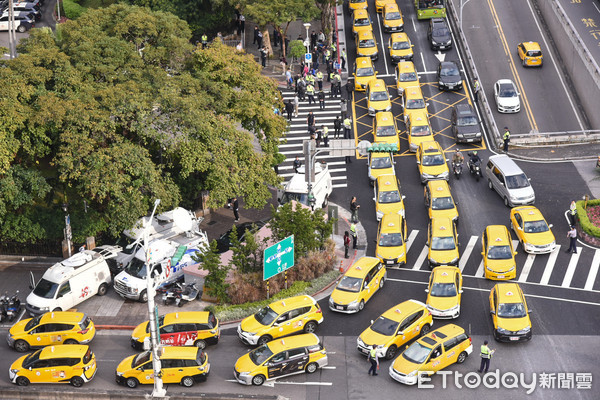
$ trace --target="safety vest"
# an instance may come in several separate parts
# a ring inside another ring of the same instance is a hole
[[[571,215],[575,215],[577,211],[576,210],[576,205],[575,201],[572,201],[570,205],[570,209]]]
[[[314,87],[313,85],[309,83],[309,84],[306,89],[308,95],[314,95]]]
[[[357,236],[356,228],[356,224],[354,223],[352,223],[350,227],[352,237],[353,236]]]
[[[485,358],[487,359],[491,358],[491,353],[487,345],[481,345],[481,349],[480,354],[481,358]]]
[[[370,358],[374,360],[376,359],[377,352],[376,349],[372,348],[370,351]]]
[[[330,46],[331,47],[331,51],[334,52],[336,51],[336,46],[333,42]]]
[[[346,51],[344,50],[342,50],[341,55],[342,58],[345,59],[346,59]]]
[[[505,140],[510,140],[510,133],[507,129],[507,131],[505,131],[503,138]]]
[[[314,78],[313,76],[309,74],[310,75],[307,75],[305,79],[311,84],[314,84]]]
[[[336,73],[334,76],[335,80],[336,78],[338,82],[341,82],[341,77],[340,75]]]
[[[330,75],[330,80],[333,80],[335,77],[335,72],[331,72]]]
[[[479,91],[480,86],[479,81],[475,81],[474,84],[474,88],[475,92]]]
[[[351,120],[348,118],[346,118],[343,122],[345,128],[346,128],[350,129],[351,127]]]
[[[327,138],[328,136],[329,128],[326,126],[324,126],[322,131],[323,137],[323,138]]]
[[[323,81],[323,73],[320,71],[318,71],[316,75],[317,82],[318,81]]]
[[[331,55],[329,50],[328,48],[325,52],[325,56],[326,60],[329,60],[330,59],[330,55]]]

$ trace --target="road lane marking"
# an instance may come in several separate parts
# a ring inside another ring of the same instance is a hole
[[[278,381],[274,381],[273,383],[277,384],[294,385],[319,386],[332,386],[332,382],[298,382]]]
[[[581,248],[580,251],[571,255],[571,256],[567,270],[564,276],[563,281],[561,286],[564,287],[569,287],[576,269],[579,258],[581,254]]]
[[[406,240],[406,252],[408,253],[412,245],[413,242],[414,244],[414,241],[419,232],[419,230],[412,230],[409,236]]]
[[[482,260],[475,275],[475,277],[479,277],[480,278],[484,277],[484,261]]]
[[[463,271],[467,261],[478,239],[478,236],[471,236],[467,245],[460,259],[459,264],[459,268],[462,272]]]
[[[419,270],[423,264],[426,257],[427,257],[428,253],[428,247],[426,246],[425,245],[420,254],[412,268],[414,270]]]
[[[599,268],[600,264],[600,250],[596,250],[594,254],[594,257],[591,264],[589,273],[584,287],[585,290],[592,290],[594,285]]]
[[[525,262],[521,273],[518,280],[520,282],[526,282],[531,269],[534,261],[535,259],[535,255],[533,254],[528,254],[528,256]]]
[[[383,34],[383,29],[381,21],[380,14],[376,12],[379,28],[379,33],[381,41],[381,49],[382,49],[381,53],[383,57],[385,67],[386,71],[386,74],[389,74],[389,71],[386,58],[385,51],[386,46],[384,41]]]
[[[557,259],[557,257],[561,247],[560,245],[557,245],[553,252],[550,253],[544,272],[540,281],[540,284],[545,285],[547,285],[549,281],[554,267]]]

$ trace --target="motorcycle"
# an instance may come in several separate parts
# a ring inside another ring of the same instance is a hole
[[[11,322],[18,316],[21,310],[21,302],[18,296],[19,292],[18,289],[13,296],[9,298],[5,295],[6,300],[7,298],[6,309],[7,319]]]
[[[456,179],[460,179],[460,175],[462,174],[462,167],[463,169],[462,163],[456,161],[452,163],[453,168],[453,172]]]
[[[196,299],[199,293],[199,290],[195,282],[190,284],[183,284],[182,290],[179,294],[175,301],[178,307],[182,307],[186,302],[190,302]]]
[[[6,296],[2,295],[1,297],[0,295],[0,322],[1,322],[5,321],[8,317],[7,312],[8,299]]]
[[[163,305],[167,305],[171,303],[176,301],[183,289],[179,282],[175,282],[156,290],[163,293],[162,296]]]
[[[480,181],[478,180],[483,177],[481,169],[481,161],[479,160],[473,163],[471,159],[469,159],[468,164],[468,168],[469,166],[470,173],[475,175],[476,181]],[[472,156],[472,153],[468,153],[469,156]]]

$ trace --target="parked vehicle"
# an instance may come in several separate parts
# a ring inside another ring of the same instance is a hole
[[[308,185],[305,179],[305,166],[301,166],[298,170],[286,184],[283,189],[278,189],[277,196],[279,204],[284,204],[293,200],[310,207],[317,208],[323,208],[328,205],[329,197],[332,192],[332,179],[327,164],[323,162],[319,163],[315,163],[315,180],[312,186],[313,199],[309,199]]]
[[[192,283],[188,284],[182,283],[182,290],[177,294],[179,294],[176,298],[175,302],[178,307],[182,307],[185,303],[190,302],[194,300],[198,297],[199,291],[198,287],[197,287],[196,283]]]
[[[22,306],[21,305],[21,301],[19,297],[19,290],[17,290],[15,294],[11,297],[9,299],[6,293],[5,298],[7,299],[6,308],[7,319],[11,322],[20,314]]]
[[[22,33],[36,26],[35,25],[34,18],[30,18],[29,13],[21,12],[14,12],[14,23],[16,31]],[[8,14],[3,14],[0,18],[0,31],[9,31],[9,18]]]

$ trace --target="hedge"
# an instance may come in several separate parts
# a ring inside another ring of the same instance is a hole
[[[80,5],[74,0],[62,0],[62,8],[64,12],[64,16],[70,19],[76,19],[87,10]]]
[[[584,208],[585,202],[584,200],[580,200],[576,202],[577,215],[582,229],[588,234],[592,236],[600,238],[600,228],[592,224],[589,219],[587,215],[587,210]],[[587,207],[596,206],[600,205],[600,199],[587,200]]]

